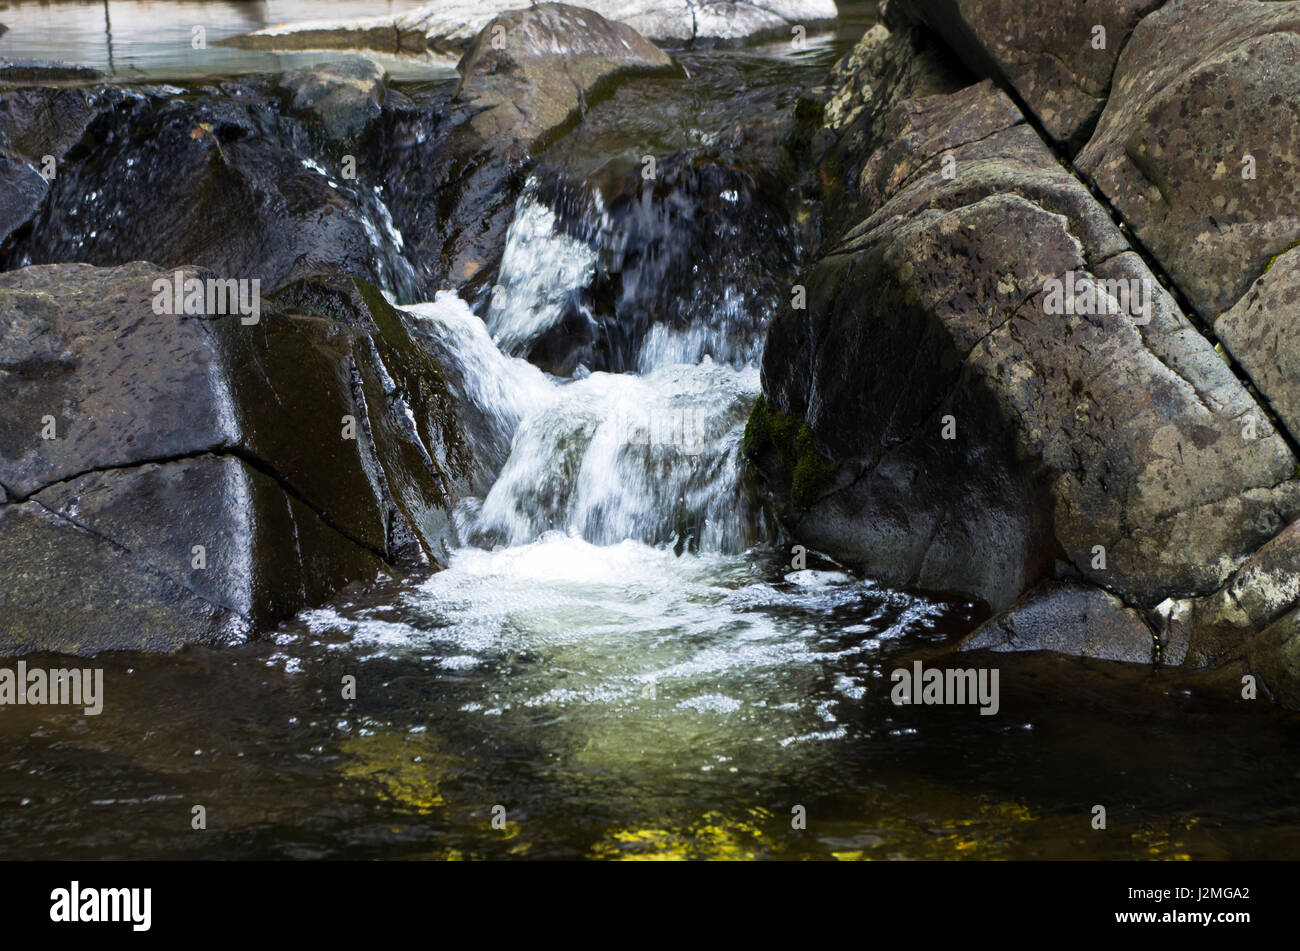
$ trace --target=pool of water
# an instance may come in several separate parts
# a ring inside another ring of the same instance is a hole
[[[1001,703],[996,716],[981,716],[977,707],[896,706],[890,701],[889,670],[935,653],[971,620],[968,607],[888,591],[828,568],[794,571],[762,548],[737,556],[682,555],[631,542],[602,547],[557,535],[499,551],[463,550],[448,570],[428,578],[383,584],[301,617],[267,641],[227,650],[194,649],[172,656],[106,656],[105,710],[96,718],[55,707],[9,707],[0,713],[0,854],[7,858],[277,857],[418,858],[1235,858],[1288,856],[1300,845],[1300,777],[1295,769],[1300,723],[1263,704],[1237,703],[1215,681],[1062,657],[999,657]],[[1108,807],[1107,830],[1090,827],[1095,803]],[[191,829],[193,806],[206,808],[206,830]],[[807,827],[793,828],[799,806]]]

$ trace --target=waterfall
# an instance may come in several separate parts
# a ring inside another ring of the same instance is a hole
[[[681,550],[740,553],[761,540],[761,519],[743,486],[740,446],[747,417],[760,388],[757,335],[748,330],[754,320],[743,292],[725,287],[708,318],[681,328],[655,323],[644,337],[635,372],[617,373],[578,367],[571,378],[548,375],[521,358],[537,341],[553,333],[594,278],[599,254],[590,242],[561,229],[558,217],[541,199],[535,178],[523,190],[507,237],[499,276],[484,323],[452,292],[404,310],[424,321],[444,344],[458,394],[492,425],[474,435],[500,463],[498,476],[484,497],[463,502],[457,517],[463,544],[484,548],[526,545],[555,532],[605,547],[629,540]],[[613,229],[598,194],[590,194],[581,232],[595,239]],[[752,338],[745,346],[735,341],[737,324]],[[725,362],[714,362],[713,352],[725,353]]]

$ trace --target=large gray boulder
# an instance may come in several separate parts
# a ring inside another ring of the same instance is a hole
[[[1300,242],[1300,126],[1295,107],[1300,91],[1300,3],[1221,0],[1174,0],[1141,21],[1121,54],[1110,95],[1092,138],[1077,158],[1079,168],[1088,174],[1207,321],[1213,321],[1236,303],[1275,256]]]
[[[440,369],[403,318],[372,287],[352,281],[297,284],[253,313],[178,313],[161,291],[174,286],[176,275],[143,262],[105,269],[76,264],[29,267],[0,275],[0,394],[7,408],[0,425],[0,545],[6,569],[0,575],[0,653],[51,650],[80,653],[117,648],[164,648],[237,639],[324,598],[348,583],[441,561],[454,534],[449,515],[470,462]],[[186,269],[180,279],[208,280],[210,273]]]
[[[1256,403],[1134,252],[1102,206],[1059,164],[1009,100],[986,83],[953,94],[905,101],[891,113],[882,145],[866,158],[857,188],[864,205],[876,210],[829,247],[807,276],[807,309],[783,312],[771,328],[764,361],[764,399],[751,422],[747,446],[792,537],[891,582],[965,593],[1002,610],[1043,577],[1075,578],[1106,588],[1132,606],[1150,608],[1169,596],[1210,593],[1300,510],[1300,485],[1290,479],[1297,461]],[[1114,314],[1074,301],[1081,313],[1059,313],[1063,295],[1050,284],[1069,278],[1079,288],[1109,287]],[[1136,295],[1127,305],[1115,298],[1121,288]]]
[[[577,7],[548,3],[495,16],[482,28],[459,63],[460,83],[438,125],[437,137],[391,156],[393,176],[402,178],[404,195],[394,196],[393,209],[417,258],[428,263],[433,282],[462,289],[472,281],[479,287],[495,272],[527,166],[535,155],[581,117],[582,111],[624,77],[677,71],[671,58],[628,27]]]

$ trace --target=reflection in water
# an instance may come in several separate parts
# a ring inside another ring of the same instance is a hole
[[[215,45],[217,40],[281,23],[322,18],[322,5],[303,0],[265,0],[261,2],[214,2],[210,0],[65,0],[61,2],[12,4],[0,12],[0,20],[8,29],[0,38],[0,56],[73,62],[99,69],[115,79],[181,79],[289,69],[325,58],[338,58],[339,53],[302,53],[282,54],[232,49]],[[342,18],[400,13],[425,5],[419,0],[330,0],[327,17]],[[428,77],[432,68],[449,71],[454,61],[370,54],[396,77]],[[204,49],[194,48],[195,28],[203,29]]]

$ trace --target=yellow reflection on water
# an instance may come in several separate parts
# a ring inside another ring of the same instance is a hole
[[[716,812],[707,812],[696,822],[685,828],[644,827],[616,830],[591,849],[590,858],[623,861],[747,860],[773,856],[781,850],[783,845],[772,838],[768,830],[773,824],[773,813],[760,807],[753,807],[740,817],[728,817]]]
[[[397,811],[428,815],[446,805],[440,789],[443,779],[461,767],[458,759],[440,751],[438,736],[429,733],[375,734],[348,737],[339,746],[345,758],[339,772],[344,780],[371,786],[380,800]]]

